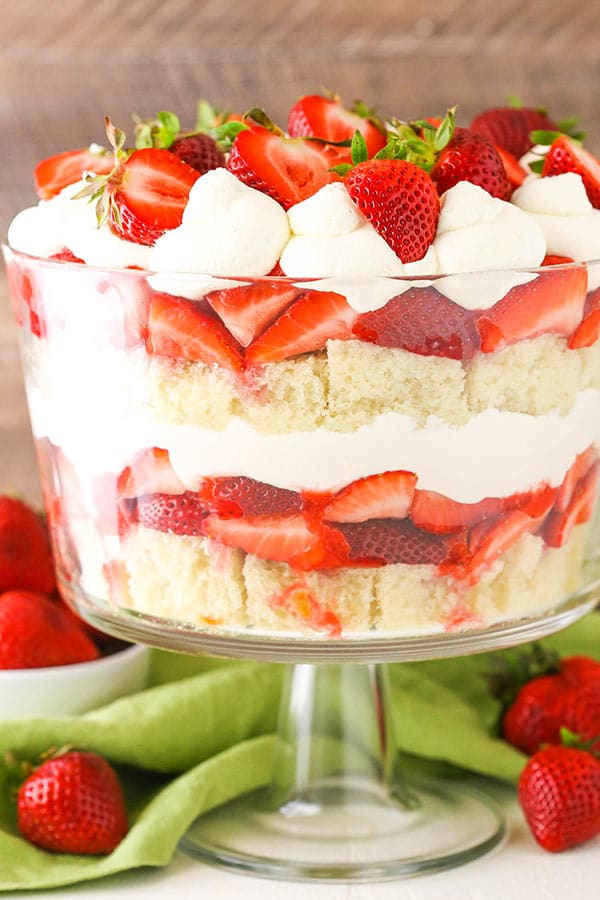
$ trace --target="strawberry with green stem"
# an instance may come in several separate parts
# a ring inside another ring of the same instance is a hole
[[[293,137],[309,137],[319,139],[331,145],[331,150],[340,163],[350,161],[350,150],[340,145],[345,143],[349,144],[356,131],[362,134],[366,143],[369,157],[373,156],[386,145],[386,128],[380,117],[359,100],[350,108],[343,107],[339,96],[332,94],[326,95],[309,95],[301,97],[290,111],[288,119],[288,133]]]
[[[225,167],[225,156],[210,133],[198,127],[190,131],[183,131],[178,116],[168,111],[159,111],[154,119],[136,119],[135,142],[136,149],[153,148],[170,150],[176,156],[201,174],[216,168]]]

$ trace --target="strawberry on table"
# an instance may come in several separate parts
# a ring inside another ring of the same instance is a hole
[[[45,159],[38,164],[34,171],[34,177],[37,193],[42,200],[48,200],[55,196],[66,187],[80,180],[84,172],[91,172],[99,175],[108,174],[112,170],[114,163],[113,157],[111,152],[102,148],[95,149],[89,147],[60,153]]]
[[[519,801],[534,838],[546,851],[559,852],[585,842],[600,833],[600,761],[592,754],[576,747],[559,745],[547,747],[537,752],[529,761],[521,773],[518,788]]]
[[[7,496],[0,496],[0,592],[8,590],[21,589],[51,594],[55,587],[55,581],[53,564],[47,531],[42,520],[35,511],[18,499]]]
[[[558,125],[547,114],[543,108],[519,107],[500,107],[486,110],[475,117],[469,126],[469,130],[482,136],[492,143],[505,150],[518,159],[522,156],[534,145],[530,137],[531,132],[540,130],[549,131],[557,131]]]
[[[44,761],[22,784],[17,795],[17,822],[20,833],[33,844],[51,852],[69,854],[109,854],[116,848],[128,831],[128,816],[122,789],[115,771],[102,757],[90,752],[71,751]]]
[[[351,140],[357,130],[365,137],[369,157],[373,156],[386,145],[385,127],[379,118],[359,102],[351,109],[344,108],[338,96],[307,95],[300,98],[290,111],[288,119],[288,133],[293,137],[313,137],[335,143]],[[350,162],[349,149],[346,155]],[[339,154],[342,162],[343,155]]]
[[[542,170],[542,177],[557,175],[570,172],[580,175],[592,206],[600,209],[600,161],[573,139],[565,135],[561,135],[554,140],[544,158]]]

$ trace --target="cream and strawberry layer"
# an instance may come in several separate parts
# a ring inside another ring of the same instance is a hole
[[[53,263],[28,267],[24,257],[9,266],[18,320],[32,333],[25,346],[33,426],[42,456],[50,463],[46,491],[56,497],[57,532],[69,535],[64,570],[80,567],[83,586],[93,595],[155,615],[209,626],[332,635],[479,626],[547,609],[580,586],[586,534],[597,494],[600,406],[600,303],[595,266],[550,267],[546,273],[527,272],[560,246],[554,235],[568,234],[570,256],[579,260],[600,256],[593,235],[600,212],[584,207],[579,182],[560,176],[525,183],[510,205],[473,186],[462,182],[446,194],[436,238],[424,260],[404,266],[350,202],[342,185],[330,185],[288,212],[223,169],[197,180],[181,224],[148,249],[123,241],[93,222],[89,206],[70,199],[76,187],[16,219],[8,236],[14,248],[45,257],[67,250],[88,265]],[[98,271],[95,265],[146,268],[154,274]],[[289,280],[246,281],[270,273],[277,263]],[[70,482],[81,502],[60,510]]]

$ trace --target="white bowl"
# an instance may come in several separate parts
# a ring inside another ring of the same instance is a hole
[[[133,645],[109,655],[87,662],[62,666],[26,669],[0,670],[0,719],[52,715],[75,715],[99,707],[128,694],[141,690],[147,685],[150,662],[150,649],[144,646]]]

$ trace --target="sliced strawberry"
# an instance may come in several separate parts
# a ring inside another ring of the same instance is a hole
[[[146,342],[146,349],[149,354],[211,365],[215,364],[239,375],[243,370],[244,362],[239,347],[231,335],[215,315],[204,310],[197,302],[164,294],[156,294],[151,298],[148,317],[148,334]]]
[[[479,339],[475,325],[477,312],[465,309],[447,298],[431,287],[422,288],[413,287],[391,300],[379,309],[359,315],[353,330],[355,337],[385,347],[401,348],[420,355],[446,357],[454,359],[470,360],[479,348]]]
[[[178,494],[156,493],[139,497],[135,504],[134,519],[140,524],[153,530],[180,535],[199,535],[203,533],[203,525],[208,513],[207,505],[196,492],[186,491]]]
[[[600,208],[600,161],[578,143],[565,135],[561,135],[552,144],[545,156],[542,171],[542,177],[557,175],[569,172],[573,172],[581,176],[585,188],[591,204],[596,208]]]
[[[578,482],[574,490],[569,504],[565,510],[552,512],[544,525],[543,532],[544,539],[549,546],[556,547],[561,547],[567,542],[575,525],[584,523],[591,518],[596,503],[598,483],[600,476],[600,462],[596,462]]]
[[[336,526],[343,534],[350,547],[349,558],[356,565],[376,564],[381,565],[400,563],[406,564],[439,565],[448,557],[450,546],[447,539],[441,536],[429,534],[419,530],[408,520],[387,518],[370,520],[365,522],[345,523]]]
[[[149,148],[135,151],[111,176],[108,188],[111,196],[110,211],[110,223],[112,230],[127,240],[146,245],[152,245],[163,233],[180,225],[191,188],[200,176],[198,172],[168,150]]]
[[[99,175],[107,174],[112,170],[114,163],[112,152],[104,151],[94,152],[88,148],[83,148],[76,150],[68,151],[52,156],[41,161],[34,170],[35,189],[42,200],[49,200],[66,187],[80,180],[84,171],[88,171]]]
[[[469,584],[476,583],[483,571],[487,569],[524,534],[534,531],[539,524],[538,520],[519,510],[515,510],[505,514],[491,523],[485,522],[475,526],[469,536],[469,547],[471,555],[469,559],[440,566],[440,574],[448,574]]]
[[[357,480],[341,490],[324,510],[324,518],[329,521],[338,522],[362,522],[369,519],[402,518],[407,516],[413,499],[417,479],[415,474],[405,471],[391,471],[370,476]]]
[[[49,259],[58,261],[67,262],[79,263],[80,264],[84,263],[84,260],[74,255],[71,250],[65,247],[61,251],[50,256]]]
[[[314,593],[304,581],[297,581],[290,585],[281,593],[269,599],[269,605],[274,609],[282,609],[296,619],[313,630],[326,633],[330,637],[341,637],[342,624],[338,616],[319,601]]]
[[[502,511],[502,500],[498,498],[487,498],[475,503],[461,503],[435,492],[416,489],[410,513],[410,517],[416,526],[428,532],[439,534],[452,533],[471,527],[481,521],[496,518]]]
[[[520,164],[518,159],[512,153],[496,144],[495,148],[501,160],[505,170],[506,175],[513,190],[520,186],[523,182],[528,173],[525,170]]]
[[[541,266],[561,265],[573,263],[574,262],[573,258],[559,255],[555,254],[547,254],[542,261]]]
[[[221,519],[211,514],[204,523],[204,533],[211,538],[264,559],[286,562],[293,567],[306,570],[330,567],[340,565],[347,556],[347,545],[342,536],[331,529],[324,528],[316,529],[310,527],[302,515],[294,515],[283,518],[269,516]]]
[[[328,340],[345,340],[352,337],[352,328],[357,318],[357,314],[342,295],[334,292],[325,292],[310,290],[303,294],[256,340],[247,348],[246,359],[252,363],[262,363],[275,362],[304,353],[323,349]]]
[[[297,492],[280,488],[242,476],[205,478],[198,493],[214,513],[221,518],[234,518],[244,516],[284,516],[302,511],[303,503],[302,495]]]
[[[266,129],[257,127],[240,132],[234,141],[227,164],[228,169],[241,181],[249,186],[269,195],[286,209],[316,193],[324,185],[340,178],[329,170],[331,162],[316,143],[300,138],[290,139]]]
[[[584,309],[584,313],[582,321],[570,337],[568,344],[571,349],[577,349],[591,346],[597,341],[600,336],[600,287],[588,293]]]
[[[598,457],[598,452],[592,445],[576,457],[575,461],[566,474],[564,479],[557,492],[554,507],[556,511],[563,512],[568,508],[574,493],[577,484],[589,470],[596,461]]]
[[[205,299],[224,323],[230,332],[243,347],[248,347],[282,311],[303,293],[291,283],[258,280],[251,284],[214,291],[206,295]]]
[[[309,95],[300,98],[290,111],[288,121],[288,133],[293,137],[313,137],[336,143],[351,139],[357,130],[362,134],[366,141],[369,158],[373,156],[386,145],[386,136],[383,130],[370,119],[345,108],[338,98],[330,98],[319,95]],[[347,148],[347,161],[350,162],[350,152]]]
[[[540,273],[533,281],[513,287],[505,297],[478,317],[476,327],[481,339],[481,350],[486,353],[494,352],[519,341],[547,334],[570,335],[581,322],[586,298],[587,276],[584,268],[566,268]]]
[[[185,491],[185,487],[176,474],[171,464],[168,451],[164,449],[153,447],[138,452],[134,457],[130,465],[123,470],[117,480],[117,493],[119,500],[128,499],[150,494],[159,493],[179,494]]]

